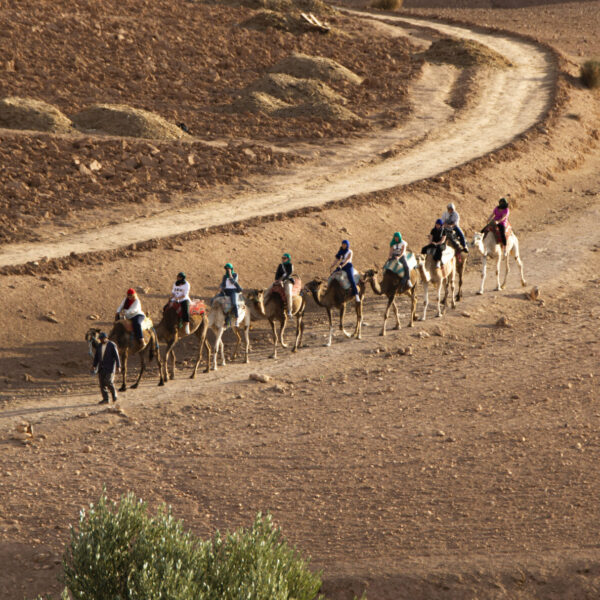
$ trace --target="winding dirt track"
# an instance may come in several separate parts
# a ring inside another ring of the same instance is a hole
[[[87,231],[65,236],[58,241],[7,245],[0,250],[0,266],[16,265],[48,258],[59,258],[71,254],[113,249],[154,238],[166,237],[248,219],[341,200],[352,195],[379,191],[434,176],[501,147],[532,126],[542,117],[550,102],[555,73],[551,56],[542,48],[507,34],[482,33],[466,27],[442,24],[422,19],[371,15],[367,13],[353,12],[357,16],[396,24],[402,27],[428,26],[446,35],[476,40],[507,57],[516,66],[506,70],[489,70],[481,80],[479,97],[453,121],[444,100],[451,91],[453,80],[447,68],[429,67],[411,92],[416,109],[410,121],[402,128],[372,135],[321,153],[313,162],[277,175],[251,181],[252,191],[225,192],[217,201],[197,195],[201,208],[169,212],[123,224],[103,226]],[[392,158],[375,164],[370,163],[376,153],[408,140],[419,140]],[[396,28],[380,23],[389,31]],[[432,98],[433,88],[438,91]]]

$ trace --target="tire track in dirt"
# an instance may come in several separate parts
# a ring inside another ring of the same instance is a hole
[[[59,241],[8,245],[0,250],[0,267],[77,254],[118,248],[155,238],[166,237],[249,219],[342,200],[352,195],[380,191],[431,177],[504,146],[541,119],[549,105],[555,80],[555,71],[551,54],[533,43],[505,34],[482,33],[463,26],[448,25],[422,19],[371,15],[366,13],[352,12],[355,16],[395,23],[400,26],[427,26],[447,35],[475,40],[506,56],[515,66],[505,70],[489,70],[482,79],[479,97],[454,122],[448,122],[448,112],[443,105],[443,99],[450,91],[454,80],[448,80],[448,70],[429,68],[412,93],[417,105],[423,107],[423,100],[436,86],[439,92],[428,102],[434,118],[430,119],[419,109],[405,127],[356,140],[336,151],[327,151],[313,162],[296,169],[252,182],[254,191],[232,192],[228,197],[203,203],[201,208],[180,210],[122,224],[110,225],[63,237]],[[375,151],[416,138],[421,140],[390,159],[374,164],[370,163]]]

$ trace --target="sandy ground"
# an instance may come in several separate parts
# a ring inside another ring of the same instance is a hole
[[[597,464],[600,452],[598,394],[599,251],[598,98],[570,82],[567,100],[552,118],[547,132],[530,133],[520,143],[420,184],[307,213],[218,230],[163,246],[97,258],[73,257],[66,270],[1,277],[0,321],[5,325],[0,356],[0,560],[0,598],[31,597],[56,590],[61,551],[80,508],[98,497],[104,485],[111,498],[131,489],[154,505],[167,501],[198,535],[249,523],[257,510],[270,510],[288,537],[324,571],[324,591],[330,598],[349,599],[365,590],[370,598],[597,598],[600,591]],[[542,303],[526,300],[513,264],[506,291],[494,292],[493,273],[489,273],[485,296],[478,297],[480,258],[470,255],[464,300],[455,311],[407,329],[407,300],[401,300],[402,330],[378,337],[384,302],[368,292],[363,341],[335,338],[332,348],[323,348],[326,332],[324,314],[310,302],[305,348],[271,361],[269,337],[265,322],[255,324],[250,366],[236,362],[191,382],[186,378],[195,344],[182,343],[177,379],[158,390],[154,370],[137,389],[121,394],[119,413],[100,408],[82,336],[89,325],[108,326],[123,290],[135,280],[147,311],[156,316],[174,275],[182,266],[188,271],[195,295],[211,296],[223,261],[233,259],[245,287],[267,286],[282,249],[291,251],[303,279],[324,273],[341,237],[351,237],[360,270],[383,261],[391,231],[401,229],[414,249],[421,246],[431,223],[448,200],[457,201],[469,234],[481,227],[496,198],[511,192],[512,220],[521,241],[527,287],[540,286]],[[10,438],[17,422],[31,421],[36,436],[28,447]],[[273,381],[261,385],[247,378],[252,371],[273,375]],[[507,316],[509,327],[497,327],[499,317]]]

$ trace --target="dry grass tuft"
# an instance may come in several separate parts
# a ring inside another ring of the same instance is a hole
[[[591,89],[595,89],[600,87],[600,60],[587,60],[580,68],[580,78],[585,86]]]
[[[9,129],[40,131],[58,133],[66,133],[73,130],[71,121],[57,108],[45,102],[29,98],[13,97],[7,97],[0,100],[0,126]]]
[[[403,0],[375,0],[371,5],[373,8],[392,11],[402,7],[403,5]]]

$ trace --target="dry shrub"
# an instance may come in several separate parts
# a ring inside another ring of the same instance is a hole
[[[306,30],[300,17],[295,15],[265,9],[257,12],[251,17],[242,23],[241,26],[250,29],[261,31],[268,29],[275,29],[292,33]]]
[[[241,97],[235,101],[230,107],[226,107],[226,110],[230,110],[241,113],[264,114],[270,115],[279,109],[288,107],[288,104],[264,92],[250,91],[243,93]]]
[[[153,113],[125,105],[96,104],[83,110],[73,117],[73,121],[78,128],[90,132],[98,132],[113,135],[162,140],[175,140],[183,138],[185,134],[180,128]]]
[[[315,102],[324,102],[345,104],[346,100],[322,81],[314,79],[300,79],[284,73],[272,73],[266,75],[247,88],[250,91],[254,91],[268,94],[288,103]]]
[[[349,83],[358,85],[362,82],[362,78],[350,70],[334,60],[327,58],[315,56],[311,56],[299,53],[295,53],[290,56],[285,58],[270,69],[271,72],[280,73],[285,73],[294,77],[305,79],[319,79],[328,83]]]
[[[403,0],[376,0],[370,5],[374,8],[384,10],[396,10],[403,6]]]
[[[580,77],[583,84],[590,89],[595,89],[600,87],[600,60],[594,60],[587,60],[580,68]]]
[[[428,50],[423,53],[424,58],[430,62],[451,64],[461,67],[486,66],[502,68],[510,67],[513,65],[504,56],[484,45],[472,40],[459,39],[450,37],[447,37],[434,41],[431,45]]]
[[[59,109],[45,102],[29,98],[13,97],[7,97],[0,100],[0,126],[8,129],[27,130],[61,133],[72,131],[72,123]]]

